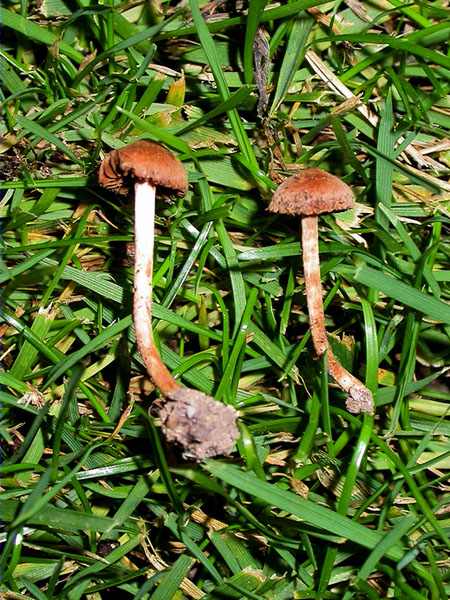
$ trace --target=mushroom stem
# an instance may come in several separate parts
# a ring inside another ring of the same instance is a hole
[[[136,182],[135,187],[135,254],[134,277],[133,315],[137,344],[138,348],[150,376],[154,383],[160,390],[166,396],[181,387],[172,376],[164,364],[154,344],[152,329],[152,287],[155,209],[155,187],[147,182]]]
[[[315,351],[320,358],[327,351],[329,373],[340,387],[349,394],[346,403],[347,408],[350,412],[357,413],[364,412],[373,413],[374,409],[372,393],[363,384],[343,367],[335,357],[329,344],[325,327],[325,318],[323,306],[318,241],[318,216],[304,216],[302,220],[302,245],[305,285],[311,332]]]

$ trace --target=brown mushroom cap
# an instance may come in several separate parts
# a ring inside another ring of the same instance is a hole
[[[100,166],[98,179],[101,186],[127,196],[132,180],[139,182],[147,182],[156,187],[162,187],[183,194],[187,191],[187,174],[182,164],[170,151],[156,143],[144,140],[132,143],[120,149],[112,151],[106,155]]]
[[[351,188],[337,177],[317,168],[309,168],[288,178],[278,187],[267,210],[276,213],[304,216],[312,216],[346,210],[354,207],[354,200]]]

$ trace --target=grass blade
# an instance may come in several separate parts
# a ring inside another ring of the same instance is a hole
[[[355,280],[362,284],[380,291],[389,297],[424,314],[433,319],[439,322],[450,324],[450,306],[430,295],[426,294],[403,282],[365,265],[357,268],[354,275]]]
[[[223,481],[271,505],[296,516],[307,523],[317,528],[350,540],[366,548],[373,549],[381,539],[381,535],[326,508],[299,497],[291,492],[283,490],[274,485],[262,481],[250,473],[245,473],[235,466],[209,460],[206,464],[206,470]],[[393,545],[386,554],[394,560],[399,560],[403,555],[402,548]]]

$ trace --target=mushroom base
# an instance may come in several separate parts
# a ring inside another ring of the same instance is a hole
[[[361,413],[374,414],[374,404],[373,397],[371,393],[368,389],[361,385],[352,387],[349,391],[349,395],[346,401],[346,406],[347,410],[351,413],[357,414]]]
[[[232,407],[225,405],[202,393],[188,388],[181,387],[168,394],[168,400],[161,409],[159,414],[161,421],[162,430],[168,442],[178,444],[182,450],[183,458],[198,461],[218,455],[226,455],[230,453],[239,434],[236,422],[238,414]]]

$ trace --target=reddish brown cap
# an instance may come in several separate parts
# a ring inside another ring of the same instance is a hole
[[[170,151],[156,143],[144,140],[140,140],[130,144],[118,150],[114,150],[106,155],[100,166],[98,178],[101,186],[121,194],[127,195],[129,191],[131,180],[139,182],[147,182],[155,186],[159,186],[183,194],[187,191],[187,174],[182,164]]]
[[[312,216],[346,210],[354,207],[354,200],[351,188],[337,177],[317,168],[310,168],[288,178],[280,185],[274,194],[268,210],[275,213],[305,216]]]

